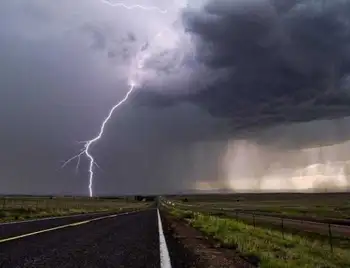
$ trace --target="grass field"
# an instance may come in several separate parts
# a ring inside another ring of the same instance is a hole
[[[0,197],[0,222],[14,221],[45,217],[87,213],[109,211],[122,211],[143,208],[151,204],[148,202],[139,202],[123,198],[113,199],[74,197],[36,197],[10,196],[4,197]]]
[[[332,253],[331,253],[328,245],[319,241],[311,240],[302,236],[287,234],[281,238],[281,233],[267,228],[254,227],[251,225],[232,219],[226,219],[218,217],[168,207],[168,209],[173,216],[186,220],[194,227],[200,230],[207,236],[211,237],[220,243],[222,247],[235,249],[243,256],[261,265],[258,267],[279,268],[308,267],[312,268],[317,267],[331,268],[340,267],[350,267],[350,258],[349,249],[345,249],[335,246]]]
[[[213,208],[251,212],[284,216],[293,216],[306,217],[318,219],[343,219],[350,220],[350,193],[321,193],[313,194],[291,193],[268,193],[264,194],[242,194],[220,195],[204,195],[182,196],[175,196],[171,198],[176,201],[180,201],[185,206],[189,206],[194,205],[198,207],[209,208]]]

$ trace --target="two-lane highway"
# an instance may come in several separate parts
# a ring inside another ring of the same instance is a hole
[[[0,225],[0,267],[95,267],[171,267],[171,262],[168,251],[167,243],[160,224],[161,219],[156,208],[143,211],[117,215],[70,217],[23,223],[6,224]]]

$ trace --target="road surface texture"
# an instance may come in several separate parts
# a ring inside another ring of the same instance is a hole
[[[0,224],[0,267],[5,268],[9,267],[14,268],[19,267],[23,268],[30,267],[115,267],[180,268],[201,267],[226,267],[221,265],[213,266],[208,264],[202,260],[175,237],[171,230],[169,221],[161,215],[157,209],[149,209],[143,211],[126,213],[118,215],[113,214],[105,215],[86,215],[53,219],[10,224]],[[232,265],[228,267],[237,267]]]
[[[14,223],[0,223],[0,240],[5,238],[17,236],[22,234],[34,232],[39,231],[45,229],[52,228],[73,223],[92,219],[109,215],[112,213],[108,213],[104,212],[102,213],[93,213],[76,215],[57,217],[53,217],[34,220],[22,221]]]

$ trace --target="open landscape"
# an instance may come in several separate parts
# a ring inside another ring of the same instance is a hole
[[[7,0],[0,3],[0,268],[29,268],[38,267],[69,268],[350,268],[350,0],[66,0],[56,1],[34,0]]]
[[[93,198],[83,197],[72,197],[38,196],[0,196],[0,222],[6,222],[17,221],[40,218],[69,215],[102,212],[117,212],[126,211],[144,208],[150,205],[150,202],[136,200],[132,197]]]
[[[181,201],[183,205],[194,205],[198,207],[217,209],[221,209],[229,211],[242,211],[267,215],[284,216],[292,218],[298,217],[311,218],[318,220],[331,219],[350,220],[350,193],[343,192],[339,193],[270,193],[252,194],[210,195],[175,196],[171,199],[175,201]]]
[[[214,246],[229,250],[233,250],[242,258],[252,264],[264,267],[350,267],[350,257],[348,253],[350,249],[350,225],[349,221],[350,203],[350,193],[320,193],[314,194],[288,193],[250,194],[173,196],[162,199],[163,209],[169,213],[173,218],[185,222],[187,226],[199,230],[203,236],[209,238]]]
[[[164,256],[161,234],[164,228],[164,235],[168,248],[169,259],[159,260],[171,262],[172,267],[234,267],[241,268],[262,267],[269,268],[322,267],[326,268],[350,267],[350,229],[348,213],[349,201],[349,194],[345,193],[334,194],[330,193],[312,194],[271,193],[267,194],[220,194],[149,197],[120,197],[100,198],[40,196],[2,196],[1,203],[0,242],[4,247],[4,252],[1,256],[4,267],[27,262],[37,262],[44,265],[57,265],[62,258],[79,268],[88,257],[90,251],[96,256],[96,248],[100,249],[102,255],[113,251],[105,261],[106,266],[114,267],[112,262],[133,267],[142,267],[143,256],[150,256],[153,267],[160,267],[156,255]],[[143,252],[139,258],[129,257],[128,253],[136,244],[138,251]],[[71,252],[75,252],[81,257],[72,259]],[[97,264],[103,260],[99,258],[89,260]],[[70,241],[73,236],[75,242],[67,244],[61,241]],[[124,245],[128,245],[128,250],[124,250]],[[29,255],[25,252],[31,247]],[[310,210],[309,214],[302,212]]]

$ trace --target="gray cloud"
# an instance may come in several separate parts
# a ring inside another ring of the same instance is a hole
[[[350,1],[314,1],[310,0],[296,1],[242,0],[224,1],[211,1],[201,9],[189,9],[184,12],[183,17],[186,30],[192,37],[196,45],[196,59],[206,67],[211,76],[221,73],[215,81],[206,83],[182,96],[180,100],[186,99],[202,106],[216,116],[230,118],[235,129],[259,128],[281,123],[306,121],[346,116],[350,114],[349,84],[348,80],[350,69]]]
[[[165,26],[171,26],[177,14],[161,15],[140,10],[128,11],[107,6],[98,1],[91,0],[50,2],[38,0],[27,2],[14,0],[0,2],[0,148],[0,193],[53,193],[88,194],[87,160],[83,158],[78,174],[75,169],[75,162],[61,170],[62,162],[80,151],[82,144],[78,141],[84,141],[96,135],[103,119],[113,105],[123,98],[128,89],[127,85],[135,55],[142,45],[150,41]],[[182,165],[190,157],[183,153],[193,141],[215,139],[217,128],[225,126],[192,104],[177,104],[162,110],[143,107],[129,101],[114,114],[101,141],[93,146],[93,152],[101,168],[96,170],[94,189],[96,194],[151,193],[185,189],[193,184],[190,165]],[[148,50],[156,54],[168,49],[174,44],[162,38],[158,44],[152,44]],[[149,4],[157,4],[164,8],[170,4],[163,1],[149,1]],[[181,160],[175,156],[174,150],[180,150]],[[173,171],[171,177],[168,170],[171,166]],[[170,162],[175,157],[178,161]]]
[[[110,7],[98,1],[61,1],[57,3],[36,0],[28,2],[14,0],[0,3],[0,148],[0,191],[6,193],[60,193],[87,194],[87,163],[85,158],[77,174],[74,163],[61,170],[61,162],[80,151],[82,142],[96,135],[102,120],[112,106],[125,96],[131,78],[140,84],[128,102],[118,109],[107,126],[102,140],[92,148],[101,169],[96,169],[94,188],[96,194],[157,193],[216,187],[231,187],[230,180],[239,173],[223,171],[223,162],[247,169],[241,174],[253,169],[226,155],[229,138],[249,139],[246,143],[231,141],[246,161],[253,159],[256,173],[266,174],[264,167],[282,155],[287,166],[290,158],[284,154],[284,150],[298,150],[318,141],[333,143],[348,139],[347,120],[288,125],[292,121],[301,121],[347,115],[349,85],[346,5],[336,17],[338,6],[348,2],[329,3],[324,10],[317,11],[311,2],[296,6],[295,2],[235,1],[228,6],[223,2],[211,3],[199,12],[195,11],[201,4],[195,4],[180,17],[180,9],[172,10],[172,4],[156,0],[148,2],[170,10],[166,16],[137,10],[131,11]],[[142,69],[138,69],[135,56],[141,47],[147,58]],[[316,163],[305,159],[298,167]],[[265,129],[269,125],[282,122],[287,124]],[[158,31],[164,31],[162,36],[155,40]],[[187,28],[185,35],[181,18]],[[259,131],[251,131],[251,127],[256,127]],[[269,149],[280,153],[270,154]],[[323,32],[316,32],[319,26]],[[330,34],[326,40],[323,34]],[[298,133],[298,140],[292,133]]]
[[[211,142],[199,143],[197,149],[192,148],[193,157],[190,163],[205,162],[212,157],[217,160],[217,166],[206,173],[211,174],[211,179],[196,180],[198,189],[225,187],[241,190],[307,190],[317,188],[342,189],[349,186],[349,177],[346,171],[348,163],[346,149],[350,135],[347,125],[350,113],[349,82],[350,1],[265,1],[261,0],[237,1],[210,1],[202,8],[189,8],[183,13],[184,24],[188,33],[195,45],[196,62],[190,66],[186,61],[182,62],[182,70],[192,74],[186,83],[175,83],[180,89],[176,91],[143,92],[134,99],[140,103],[163,107],[181,102],[191,102],[197,104],[218,118],[225,118],[230,126],[214,146],[210,147]],[[219,153],[209,152],[214,147]],[[204,153],[206,160],[200,158]],[[197,171],[192,170],[194,178]],[[216,169],[220,175],[214,175]],[[180,78],[186,77],[181,73]]]
[[[83,31],[85,31],[90,34],[91,34],[92,40],[91,47],[92,49],[101,50],[105,50],[107,45],[107,42],[105,34],[99,29],[95,27],[92,25],[84,25],[83,27]]]

